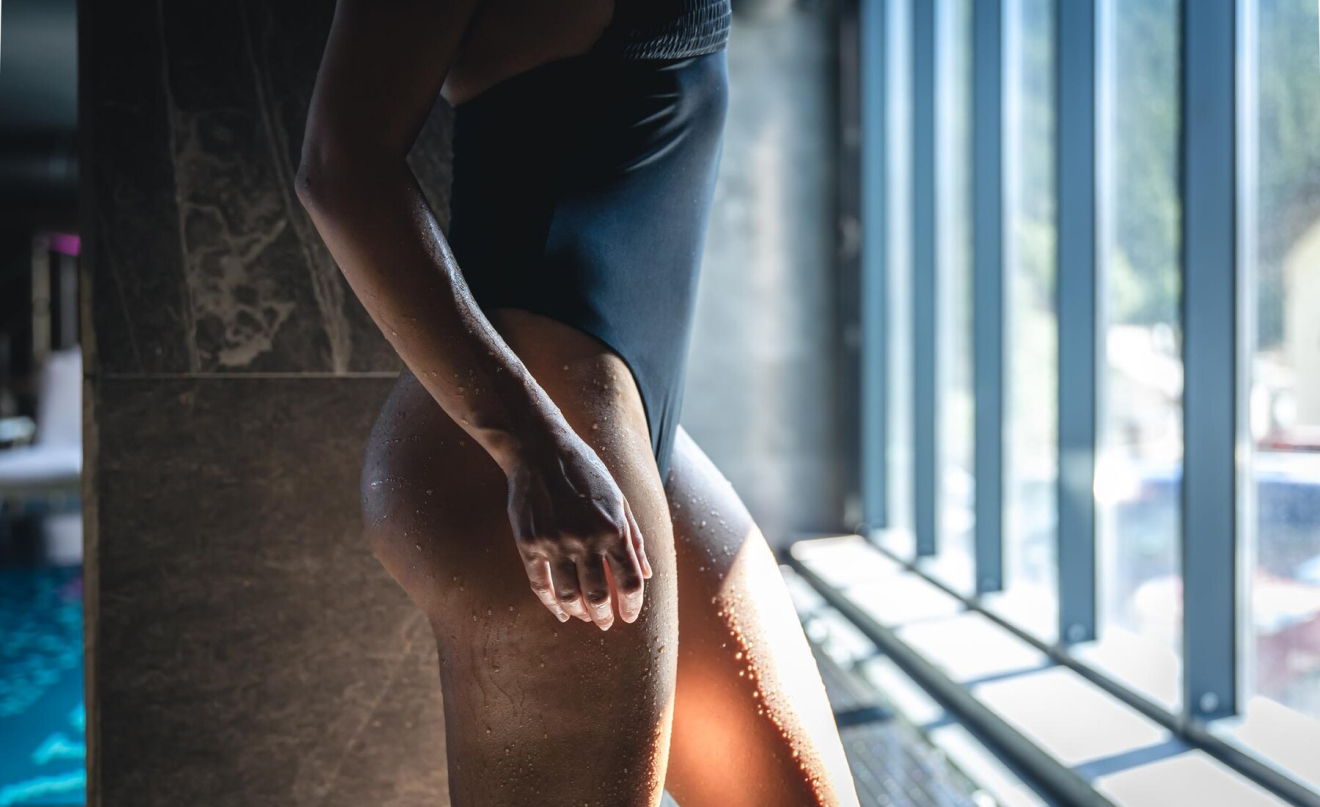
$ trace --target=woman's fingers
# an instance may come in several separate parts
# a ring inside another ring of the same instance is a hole
[[[621,533],[611,536],[609,546],[602,552],[598,550],[576,560],[550,547],[548,560],[540,551],[533,557],[523,557],[529,579],[538,599],[562,621],[573,615],[606,631],[613,625],[616,607],[619,617],[626,623],[636,622],[643,604],[644,582],[652,573],[638,525],[625,498],[623,502],[625,519]]]
[[[624,502],[624,511],[626,516],[632,549],[640,565],[643,578],[649,580],[652,576],[653,572],[646,555],[642,533],[625,497]]]
[[[556,599],[561,608],[570,615],[586,621],[592,621],[584,605],[581,595],[577,566],[571,558],[562,557],[552,562],[553,587]]]
[[[592,554],[581,559],[577,566],[582,595],[592,621],[603,630],[608,630],[614,622],[614,615],[610,593],[609,582],[606,576],[604,559],[602,555]]]
[[[549,562],[543,557],[534,557],[525,560],[526,571],[533,591],[538,598],[561,622],[565,622],[569,617],[558,601],[555,592]]]
[[[604,555],[610,577],[612,581],[619,614],[625,623],[633,623],[637,618],[642,607],[644,586],[642,572],[633,550],[633,542],[628,540],[620,543]]]

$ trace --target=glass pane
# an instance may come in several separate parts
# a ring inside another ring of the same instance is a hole
[[[974,580],[972,541],[974,496],[973,463],[972,295],[971,102],[972,0],[938,0],[936,7],[936,223],[938,415],[938,474],[937,556],[925,568],[955,588],[971,593]]]
[[[1179,546],[1182,445],[1181,399],[1182,389],[1179,246],[1180,217],[1179,184],[1179,3],[1175,0],[1104,0],[1100,5],[1101,83],[1099,148],[1100,224],[1100,338],[1105,350],[1101,361],[1096,485],[1100,608],[1100,659],[1116,675],[1170,706],[1179,699],[1179,661],[1181,641],[1181,584]]]
[[[1243,287],[1249,302],[1245,317],[1249,353],[1249,425],[1254,454],[1245,478],[1250,506],[1244,509],[1249,593],[1244,678],[1247,694],[1320,720],[1320,91],[1320,22],[1316,0],[1263,0],[1248,4],[1244,34],[1243,132],[1242,243]],[[1268,705],[1248,702],[1247,713],[1269,711]]]
[[[911,0],[894,0],[886,4],[886,86],[888,153],[886,157],[887,198],[886,247],[888,386],[886,468],[888,530],[883,541],[887,547],[905,558],[914,554],[913,523],[912,317],[912,147]]]
[[[1057,362],[1054,84],[1054,0],[1008,0],[1004,7],[1004,48],[1005,314],[1005,377],[1007,414],[1005,424],[1004,592],[989,599],[994,608],[1043,638],[1052,639],[1057,632],[1056,522],[1057,518]]]

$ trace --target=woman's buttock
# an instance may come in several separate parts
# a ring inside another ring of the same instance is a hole
[[[611,467],[638,477],[617,482],[626,489],[646,479],[653,495],[663,499],[662,481],[656,473],[646,415],[637,385],[627,365],[607,347],[591,336],[567,324],[519,309],[502,308],[487,312],[493,325],[562,411],[569,424],[602,458]]]
[[[451,798],[455,804],[508,805],[535,803],[649,804],[659,789],[666,768],[677,661],[677,570],[667,507],[653,459],[639,395],[625,364],[592,338],[561,323],[517,310],[493,309],[487,315],[578,434],[596,451],[621,487],[644,534],[655,577],[646,583],[643,613],[634,624],[616,624],[604,634],[593,624],[557,621],[532,593],[509,526],[503,477],[498,467],[440,408],[412,375],[405,373],[381,413],[363,464],[364,513],[377,556],[428,617],[437,641],[444,698]]]
[[[530,592],[508,523],[505,480],[499,466],[446,414],[411,373],[405,372],[382,410],[367,448],[363,472],[364,515],[378,555],[420,607],[435,619],[446,606],[440,600],[462,593],[445,584],[454,566],[475,563],[500,566],[496,575],[513,588],[513,595],[553,626],[554,620]],[[493,309],[487,316],[562,413],[570,426],[598,454],[620,486],[643,530],[658,539],[656,551],[669,544],[669,515],[652,451],[640,394],[626,364],[594,338],[560,322],[516,309]],[[482,547],[480,556],[472,555],[473,547]],[[446,536],[462,535],[457,543]]]
[[[481,4],[469,25],[442,92],[443,97],[454,106],[470,100],[492,86],[544,63],[587,52],[601,37],[613,16],[614,0],[582,0],[570,3],[548,3],[543,0],[488,0]]]

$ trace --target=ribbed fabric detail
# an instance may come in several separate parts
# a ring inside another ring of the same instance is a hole
[[[614,16],[595,49],[624,59],[678,59],[715,52],[727,45],[732,19],[730,0],[616,0]]]

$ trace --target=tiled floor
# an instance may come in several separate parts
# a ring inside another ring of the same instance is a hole
[[[977,789],[925,742],[916,731],[895,718],[883,704],[817,648],[813,647],[837,720],[862,807],[979,807],[976,797]]]
[[[82,584],[77,569],[12,570],[0,570],[0,807],[37,805],[70,807],[83,804],[85,748],[82,737],[84,718],[82,680]],[[978,807],[975,788],[911,728],[896,718],[860,680],[818,651],[817,658],[835,711],[863,807]]]

